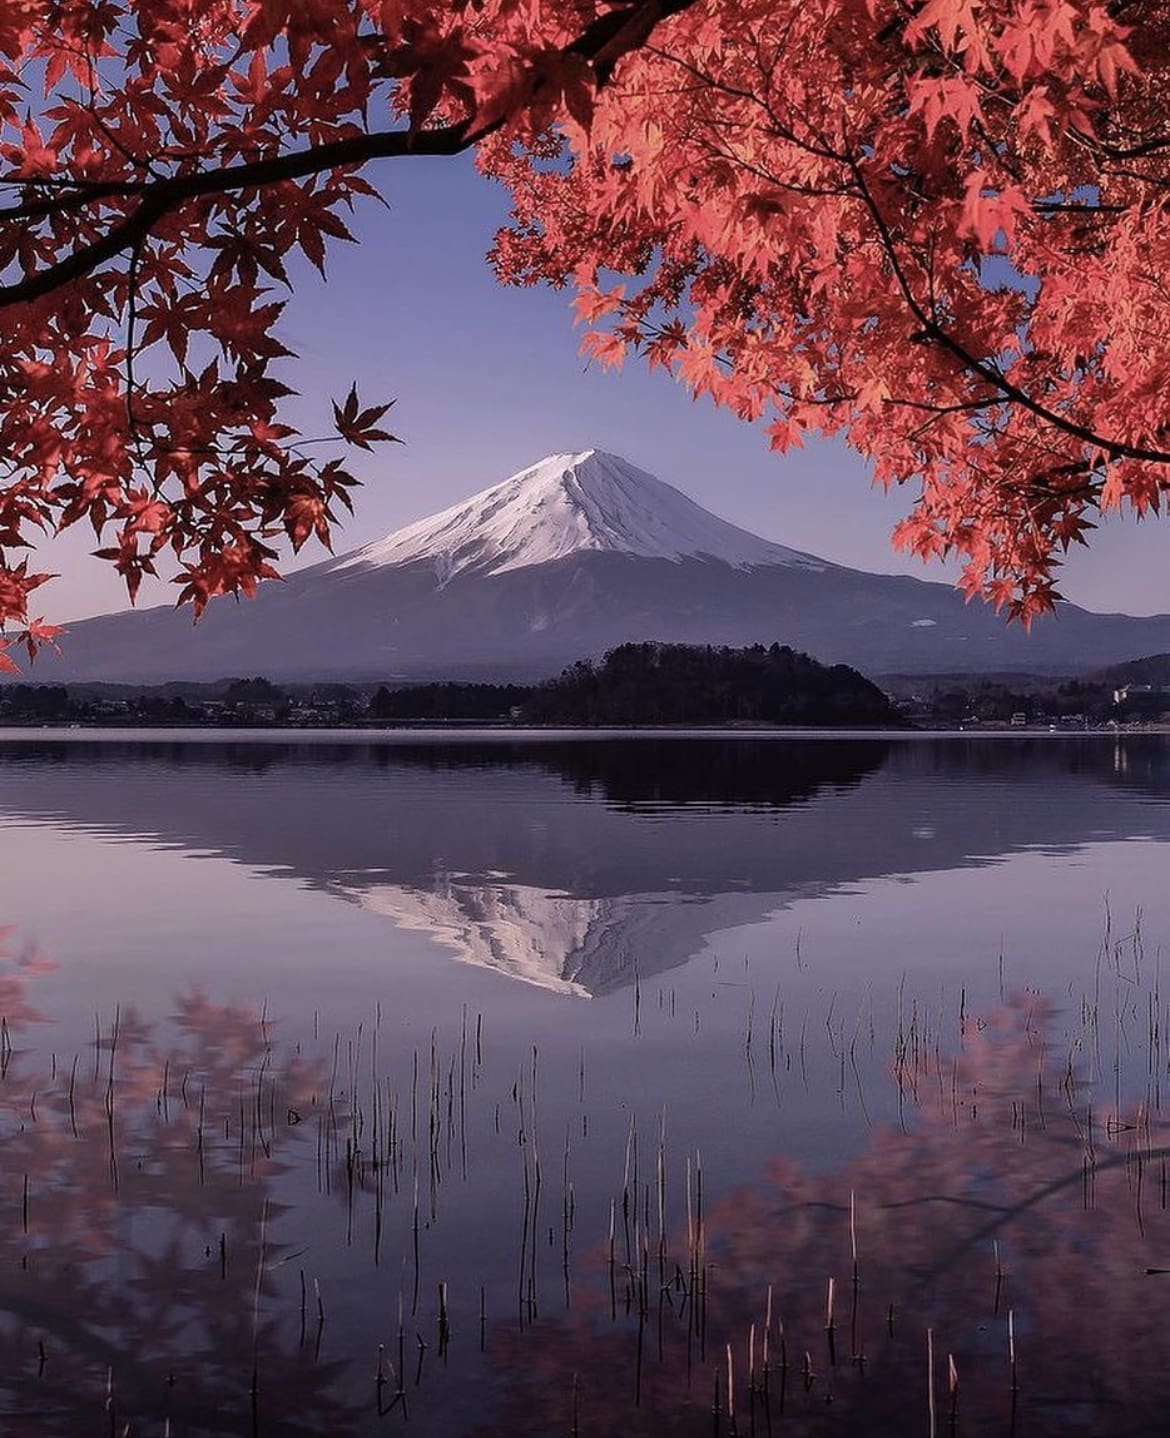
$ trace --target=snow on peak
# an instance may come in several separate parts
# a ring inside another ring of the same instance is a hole
[[[829,567],[821,560],[763,539],[711,514],[678,490],[616,456],[597,450],[551,455],[494,486],[438,514],[408,526],[337,561],[334,568],[381,566],[430,561],[441,586],[464,570],[490,575],[553,561],[583,551],[603,551],[676,561],[694,557],[720,561],[741,569],[769,566]]]

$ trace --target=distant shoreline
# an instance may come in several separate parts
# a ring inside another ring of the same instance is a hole
[[[1018,726],[990,728],[939,729],[766,726],[512,726],[452,722],[444,725],[313,726],[261,727],[155,725],[147,726],[18,724],[0,726],[0,743],[123,741],[161,744],[178,740],[202,743],[231,742],[337,743],[456,742],[476,739],[491,742],[587,742],[591,740],[688,739],[775,740],[790,739],[918,741],[927,740],[1028,740],[1112,739],[1170,734],[1170,725],[1080,729]]]

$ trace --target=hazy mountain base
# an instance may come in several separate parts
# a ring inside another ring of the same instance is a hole
[[[81,621],[62,639],[62,655],[42,654],[35,675],[44,682],[214,680],[226,675],[262,673],[281,682],[335,680],[378,682],[452,679],[528,682],[541,680],[576,661],[633,641],[741,646],[776,642],[875,674],[1010,670],[1064,675],[1170,649],[1170,617],[1098,616],[1068,604],[1026,632],[982,604],[969,604],[949,585],[835,568],[765,567],[745,570],[701,559],[674,561],[610,553],[587,552],[495,575],[462,574],[441,585],[431,564],[309,569],[262,587],[252,602],[215,602],[196,627],[189,612],[163,607]]]

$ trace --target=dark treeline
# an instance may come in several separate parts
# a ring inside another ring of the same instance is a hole
[[[853,669],[843,665],[827,666],[784,645],[738,648],[651,643],[626,644],[610,651],[599,665],[586,661],[571,666],[556,680],[535,689],[524,713],[535,723],[659,725],[664,724],[891,725],[903,722],[881,690]]]
[[[847,666],[827,666],[780,644],[743,648],[639,643],[619,646],[597,663],[584,661],[569,667],[557,678],[538,685],[451,682],[377,687],[339,684],[279,686],[261,676],[225,680],[217,684],[122,691],[113,686],[7,685],[0,687],[0,722],[23,724],[76,723],[86,725],[341,727],[428,723],[590,725],[776,724],[781,725],[898,725],[903,721],[879,689]]]
[[[8,724],[54,724],[158,726],[238,726],[272,723],[279,726],[340,725],[359,721],[366,715],[367,697],[351,686],[327,684],[302,692],[289,692],[259,676],[222,681],[218,684],[168,685],[139,689],[110,685],[79,686],[16,684],[0,685],[0,722]]]
[[[371,719],[401,722],[426,721],[504,722],[520,718],[532,694],[532,687],[508,684],[464,683],[445,682],[390,689],[381,685],[369,703],[368,715]]]

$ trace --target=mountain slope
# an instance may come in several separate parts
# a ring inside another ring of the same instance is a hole
[[[463,502],[324,566],[330,573],[408,563],[431,563],[440,585],[460,574],[494,575],[579,554],[607,552],[674,561],[697,557],[718,560],[738,569],[774,565],[827,569],[825,562],[762,539],[709,513],[676,489],[615,456],[592,450],[578,453],[552,455]]]
[[[1162,687],[1170,685],[1170,652],[1142,656],[1091,674],[1085,677],[1095,682],[1119,686],[1130,684]]]
[[[738,645],[779,641],[830,663],[848,663],[865,673],[1012,670],[1068,674],[1170,649],[1170,617],[1098,616],[1068,604],[1026,633],[978,603],[968,605],[950,585],[851,570],[759,538],[708,513],[674,488],[613,456],[587,451],[550,457],[443,513],[390,535],[385,540],[263,586],[253,602],[218,601],[195,627],[188,612],[167,607],[107,616],[71,625],[63,657],[42,656],[35,675],[40,682],[91,679],[151,682],[263,673],[275,679],[535,678],[633,639]]]

